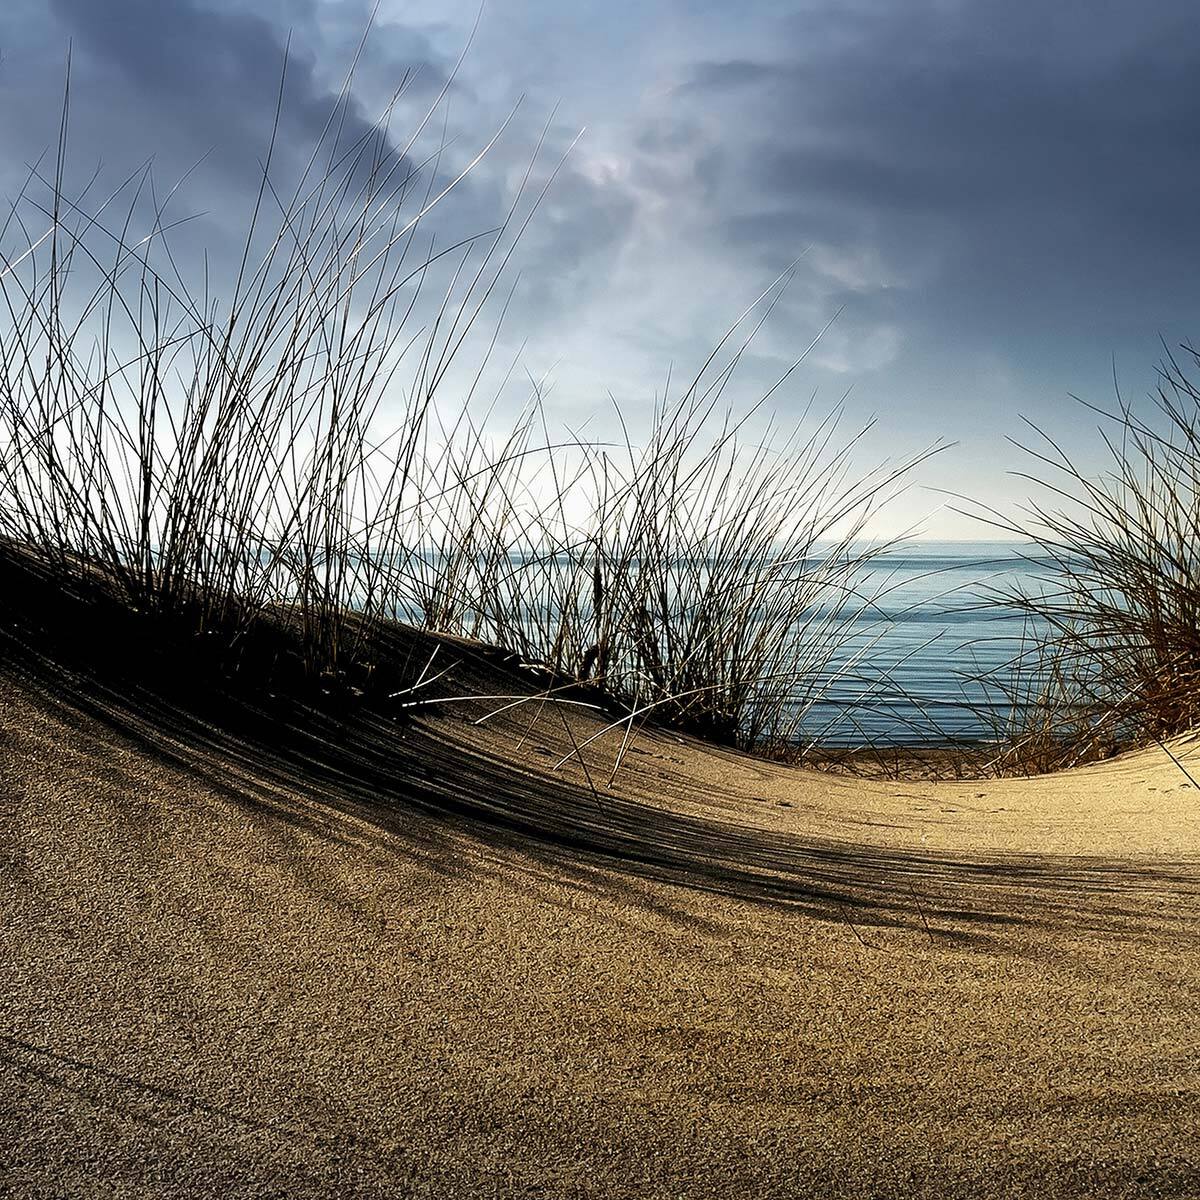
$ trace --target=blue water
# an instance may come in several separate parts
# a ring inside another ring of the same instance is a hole
[[[818,608],[795,633],[802,642],[816,629],[839,646],[830,662],[812,683],[812,692],[795,698],[799,738],[829,745],[937,745],[999,739],[1020,715],[1013,686],[1013,662],[1028,660],[1033,634],[1023,613],[998,601],[997,595],[1014,589],[1038,591],[1053,582],[1052,568],[1030,547],[1014,542],[916,542],[874,558],[860,581],[859,600],[838,608],[832,629],[822,621],[831,613]],[[396,612],[399,618],[421,623],[421,612],[416,606]],[[511,557],[516,579],[527,559],[515,552]],[[487,626],[464,630],[487,641],[492,636]],[[509,604],[519,610],[525,599],[515,590]],[[839,593],[831,592],[830,603],[836,605]]]
[[[1030,631],[1022,614],[995,600],[995,594],[1016,586],[1043,587],[1049,567],[1037,561],[1029,547],[1005,542],[917,542],[875,560],[864,581],[864,593],[879,600],[855,619],[852,637],[836,656],[829,692],[804,716],[803,734],[831,744],[936,744],[994,738],[1013,719],[1012,664],[1029,646]]]

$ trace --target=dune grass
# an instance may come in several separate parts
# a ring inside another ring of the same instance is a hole
[[[100,589],[132,611],[198,638],[231,673],[242,669],[255,630],[286,631],[299,674],[341,694],[371,692],[380,629],[395,620],[500,646],[535,674],[540,700],[587,696],[615,709],[618,728],[654,719],[742,749],[796,757],[813,738],[805,717],[847,671],[870,677],[869,642],[853,629],[880,598],[864,591],[868,566],[890,543],[868,541],[870,521],[930,452],[865,471],[857,465],[862,430],[844,435],[836,413],[783,424],[767,408],[816,344],[806,345],[765,395],[737,397],[735,372],[792,276],[786,271],[749,306],[690,380],[665,387],[642,431],[614,411],[615,441],[551,430],[542,384],[530,378],[527,404],[504,423],[518,360],[486,387],[513,292],[505,282],[518,244],[559,169],[539,143],[497,226],[440,245],[435,229],[441,208],[497,142],[508,121],[451,166],[437,120],[445,89],[401,137],[393,127],[404,84],[375,124],[353,120],[349,78],[304,166],[284,183],[268,148],[237,256],[224,276],[190,270],[176,252],[180,186],[161,197],[146,166],[101,195],[96,179],[68,188],[69,83],[52,166],[33,168],[0,227],[0,537],[77,595]],[[1200,354],[1188,346],[1165,361],[1153,411],[1097,411],[1111,466],[1097,477],[1039,430],[1026,480],[1042,497],[1017,518],[987,517],[1030,543],[1045,584],[996,597],[1027,614],[1031,636],[1010,678],[987,681],[1001,695],[987,772],[1046,771],[1192,729],[1200,712],[1200,392],[1193,380]],[[417,706],[443,667],[425,663],[376,690]]]
[[[1032,586],[1008,590],[996,598],[1026,613],[1030,633],[1008,686],[1014,717],[1003,729],[995,769],[1025,773],[1059,769],[1133,747],[1155,744],[1195,728],[1200,718],[1200,392],[1195,381],[1200,352],[1186,345],[1159,364],[1159,385],[1149,404],[1135,407],[1119,395],[1112,410],[1084,404],[1097,418],[1107,466],[1098,472],[1084,466],[1077,448],[1061,445],[1032,423],[1033,443],[1022,447],[1035,465],[1020,475],[1036,495],[1015,519],[991,513],[987,519],[1031,543]]]
[[[544,678],[543,697],[581,686],[619,707],[625,723],[657,718],[737,747],[788,753],[808,707],[827,689],[848,616],[869,609],[862,569],[884,547],[863,541],[868,521],[925,455],[856,474],[857,436],[843,436],[836,416],[777,425],[764,407],[808,356],[810,344],[768,392],[744,403],[729,398],[735,370],[791,275],[781,276],[747,309],[690,382],[662,396],[642,440],[627,430],[616,443],[551,432],[538,384],[522,412],[497,434],[497,394],[481,394],[511,294],[500,287],[516,248],[557,168],[532,187],[541,144],[499,225],[441,247],[430,228],[447,197],[483,159],[507,122],[464,162],[447,169],[445,142],[430,137],[445,91],[403,139],[391,127],[403,87],[378,122],[351,135],[349,81],[298,179],[279,180],[269,147],[237,261],[224,284],[205,267],[200,284],[175,253],[177,187],[162,198],[147,166],[101,196],[95,180],[68,189],[69,85],[53,169],[34,168],[0,228],[0,536],[78,595],[99,587],[135,612],[187,631],[236,672],[253,630],[286,628],[305,677],[370,690],[372,631],[395,619],[508,649]],[[433,672],[426,664],[400,688],[410,703]]]

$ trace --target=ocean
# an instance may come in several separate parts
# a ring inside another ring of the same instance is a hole
[[[849,638],[832,663],[832,682],[824,698],[807,711],[801,733],[830,745],[885,744],[917,745],[992,739],[1015,716],[1010,689],[1013,659],[1028,645],[1029,629],[1025,615],[996,600],[994,594],[1016,586],[1043,587],[1050,571],[1030,547],[1010,542],[915,542],[875,559],[863,580],[863,593],[880,599],[852,623]]]
[[[1031,646],[1027,616],[996,598],[1006,590],[1043,588],[1053,572],[1034,547],[1012,542],[914,542],[875,557],[861,574],[859,594],[873,603],[853,603],[836,615],[821,609],[810,611],[795,632],[803,640],[812,629],[834,628],[835,655],[810,686],[819,700],[797,697],[799,739],[834,747],[870,744],[918,746],[996,740],[1017,714],[1012,689],[1014,660]],[[530,602],[516,587],[508,603],[515,612]],[[402,620],[422,621],[418,606],[396,613]],[[526,558],[512,554],[513,578],[519,580]],[[436,580],[439,570],[432,554],[426,558]],[[488,629],[467,629],[488,640]]]

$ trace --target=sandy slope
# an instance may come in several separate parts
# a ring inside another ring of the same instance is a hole
[[[610,738],[591,748],[592,791],[578,765],[551,771],[569,736],[555,714],[525,710],[479,727],[454,711],[410,725],[336,729],[247,719],[234,735],[170,706],[74,692],[64,679],[0,678],[0,891],[4,984],[0,989],[0,1193],[15,1196],[397,1196],[1200,1195],[1200,796],[1162,752],[1033,782],[899,785],[814,775],[717,753],[668,737],[642,737],[613,789],[603,788]]]

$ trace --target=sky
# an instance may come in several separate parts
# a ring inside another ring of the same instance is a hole
[[[444,90],[448,162],[470,159],[521,102],[503,136],[437,216],[449,232],[490,227],[507,206],[547,122],[534,187],[583,130],[513,259],[520,280],[502,335],[526,372],[551,384],[547,403],[553,418],[603,433],[613,422],[610,394],[631,415],[644,414],[670,371],[687,377],[753,299],[794,262],[796,272],[747,355],[736,386],[751,401],[837,316],[810,356],[770,401],[779,425],[842,404],[847,431],[877,416],[865,456],[906,456],[939,439],[955,444],[924,467],[893,518],[932,537],[987,537],[987,529],[954,512],[950,492],[1003,508],[1023,497],[1020,415],[1090,455],[1095,421],[1071,397],[1111,404],[1116,380],[1132,400],[1152,390],[1162,341],[1173,346],[1197,336],[1200,166],[1200,18],[1190,0],[1159,0],[1150,7],[1090,0],[967,2],[956,0],[746,0],[736,5],[710,0],[488,0],[381,0],[372,20],[373,0],[7,0],[0,12],[0,189],[10,196],[57,133],[67,47],[72,51],[72,169],[118,176],[153,154],[155,175],[169,184],[187,173],[185,254],[233,247],[252,201],[285,61],[286,87],[275,162],[301,164],[321,130],[365,29],[371,27],[354,79],[353,121],[371,122],[406,76],[410,83],[393,119],[393,136]]]

